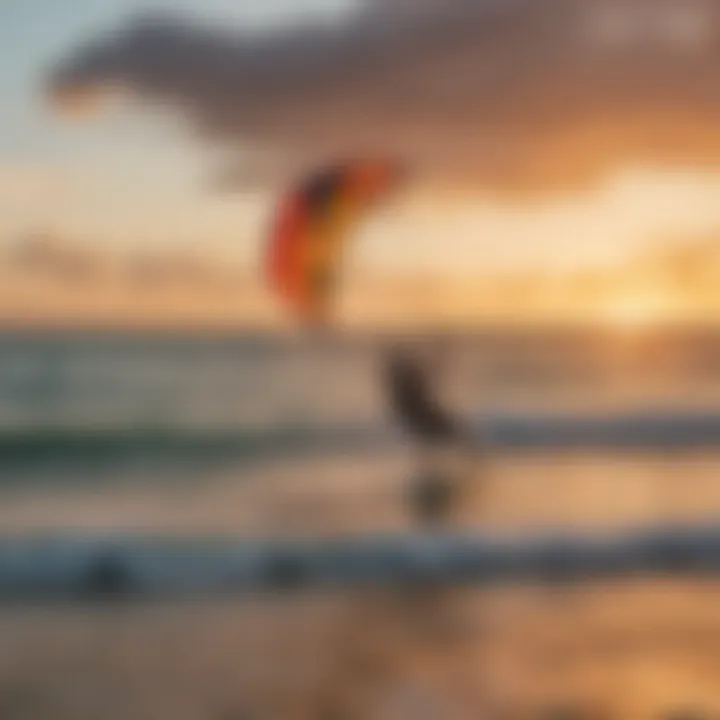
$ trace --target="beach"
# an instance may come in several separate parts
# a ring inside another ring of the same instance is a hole
[[[206,718],[214,720],[360,718],[458,718],[616,717],[637,720],[696,706],[713,712],[720,666],[717,645],[720,623],[714,582],[637,582],[579,587],[516,587],[410,596],[391,592],[285,594],[232,601],[126,603],[4,607],[0,611],[0,715],[8,719]],[[59,338],[49,345],[56,361],[44,364],[49,340],[14,340],[4,357],[34,357],[39,370],[23,385],[4,360],[0,373],[13,378],[16,409],[5,430],[0,531],[6,536],[125,533],[195,536],[334,538],[415,528],[404,498],[415,471],[410,450],[385,416],[373,373],[374,345],[345,346],[319,374],[316,368],[328,358],[250,343],[192,339],[169,345],[145,339],[108,340]],[[454,529],[508,532],[611,529],[648,524],[713,521],[720,511],[719,456],[710,445],[679,444],[665,451],[639,442],[634,448],[489,445],[450,521]],[[492,409],[518,410],[524,397],[533,412],[558,412],[549,400],[551,386],[532,377],[524,390],[503,396],[496,383]],[[703,393],[692,385],[675,387],[675,407],[711,412],[713,385],[706,382]],[[587,386],[584,401],[567,389],[566,412],[598,413],[608,399]],[[73,436],[46,426],[52,407],[60,418],[76,417]],[[464,399],[481,417],[491,385],[477,381],[476,396]],[[238,442],[239,435],[251,439],[271,435],[278,444]],[[296,428],[287,434],[288,405],[295,405]],[[626,408],[636,408],[638,373]],[[673,418],[673,404],[663,397],[664,413]],[[149,378],[157,391],[152,397],[143,391]],[[26,445],[7,452],[19,436]],[[644,387],[644,408],[654,393]],[[167,438],[195,438],[190,445]],[[211,431],[225,439],[207,441]]]

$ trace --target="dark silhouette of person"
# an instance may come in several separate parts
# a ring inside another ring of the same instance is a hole
[[[386,393],[393,413],[396,419],[410,437],[421,445],[430,447],[448,443],[458,439],[460,435],[459,429],[453,417],[441,407],[433,387],[434,379],[430,377],[429,369],[422,366],[421,361],[404,352],[396,350],[390,353],[385,368]]]
[[[454,416],[442,406],[437,393],[437,368],[423,361],[416,355],[396,348],[389,353],[384,366],[384,376],[386,396],[393,416],[417,448],[421,466],[420,474],[411,486],[408,500],[415,518],[421,522],[434,524],[446,520],[457,499],[457,478],[451,477],[439,464],[435,453],[444,448],[463,445],[465,433]]]

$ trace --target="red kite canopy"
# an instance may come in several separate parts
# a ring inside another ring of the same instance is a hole
[[[270,284],[296,316],[309,323],[323,322],[327,319],[337,282],[337,277],[344,246],[351,231],[374,205],[393,189],[400,178],[400,170],[397,165],[380,161],[354,161],[326,168],[305,179],[283,199],[276,217],[270,238],[265,270]]]

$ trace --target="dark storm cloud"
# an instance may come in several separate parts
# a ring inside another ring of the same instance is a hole
[[[618,166],[634,163],[714,166],[720,163],[720,15],[715,0],[374,0],[341,25],[295,27],[265,35],[244,34],[166,17],[144,17],[72,53],[55,67],[48,83],[55,94],[97,84],[117,83],[145,98],[178,107],[198,134],[209,139],[261,150],[263,166],[278,174],[340,155],[368,152],[397,154],[438,175],[471,178],[487,189],[518,191],[570,186],[591,181]]]

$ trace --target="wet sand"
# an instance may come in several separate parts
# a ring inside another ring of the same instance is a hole
[[[0,718],[11,720],[186,720],[432,720],[562,718],[658,718],[697,707],[708,713],[720,713],[720,587],[710,583],[638,583],[590,588],[511,588],[479,592],[264,597],[236,602],[1,609],[0,620]],[[411,524],[402,501],[407,476],[407,459],[401,453],[356,463],[350,458],[329,458],[302,467],[270,464],[209,479],[206,485],[173,488],[131,487],[93,491],[77,488],[49,494],[14,492],[0,502],[0,531],[19,532],[41,528],[108,529],[265,534],[333,535],[406,528]],[[665,457],[494,457],[459,506],[454,524],[507,530],[543,526],[603,527],[641,522],[713,518],[720,507],[719,458],[692,453]]]

